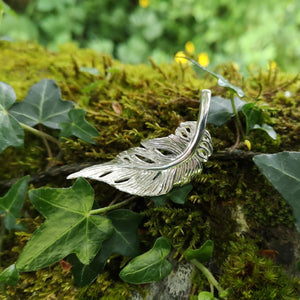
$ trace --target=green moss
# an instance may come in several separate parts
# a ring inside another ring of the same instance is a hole
[[[230,242],[229,251],[229,255],[221,268],[220,284],[225,288],[229,288],[229,295],[228,300],[232,300],[239,299],[244,300],[248,299],[255,300],[269,300],[274,299],[278,300],[283,299],[296,299],[296,294],[295,289],[299,288],[299,286],[296,279],[290,280],[280,267],[272,260],[261,256],[257,247],[253,241],[241,237],[235,242]]]
[[[96,145],[90,145],[75,138],[69,138],[61,143],[62,154],[56,161],[57,165],[91,161],[101,161],[113,158],[119,152],[139,144],[142,139],[165,136],[173,132],[182,120],[196,120],[201,89],[210,87],[213,95],[228,97],[228,92],[217,85],[215,79],[206,75],[199,79],[188,65],[168,64],[158,66],[153,63],[141,65],[126,65],[88,49],[78,49],[73,45],[64,45],[57,54],[50,52],[35,44],[15,43],[0,41],[0,80],[11,84],[16,91],[18,99],[22,100],[32,85],[44,78],[55,79],[61,89],[63,98],[76,102],[87,110],[87,118],[100,132]],[[293,227],[293,220],[289,206],[256,169],[251,161],[234,159],[221,160],[213,156],[205,165],[202,174],[194,179],[192,190],[184,207],[170,203],[165,207],[155,208],[145,200],[140,199],[133,207],[136,211],[144,211],[144,233],[141,237],[142,247],[146,250],[152,247],[152,241],[163,234],[176,249],[174,257],[178,260],[183,259],[183,251],[188,248],[198,248],[207,238],[215,242],[214,263],[222,270],[221,281],[225,287],[232,287],[232,294],[242,296],[233,299],[260,299],[266,299],[263,289],[267,290],[273,298],[288,294],[294,283],[283,276],[281,269],[272,262],[260,257],[253,241],[238,239],[235,233],[237,229],[235,214],[237,207],[241,207],[251,234],[261,241],[260,232],[274,226]],[[218,67],[217,71],[234,84],[242,87],[246,94],[246,101],[254,102],[262,109],[265,122],[272,125],[279,135],[275,142],[260,130],[252,131],[247,138],[251,143],[253,151],[270,153],[286,150],[300,151],[300,112],[299,108],[300,84],[299,79],[273,70],[252,72],[245,80],[233,64],[228,63]],[[137,287],[118,281],[119,262],[115,261],[107,267],[107,271],[98,277],[97,281],[89,288],[78,288],[74,286],[71,274],[62,270],[58,264],[42,270],[22,275],[19,286],[7,290],[11,298],[43,299],[52,294],[59,298],[93,299],[127,299]],[[7,148],[0,156],[1,171],[0,180],[36,173],[45,169],[49,161],[42,141],[26,133],[24,149]],[[24,207],[24,214],[28,216],[29,232],[9,234],[5,241],[4,256],[8,264],[14,261],[32,232],[41,221],[29,202]],[[236,132],[234,123],[233,119],[220,127],[207,125],[213,138],[215,152],[230,147],[235,143]],[[96,199],[102,204],[109,203],[115,195],[115,189],[99,184],[95,184]],[[195,296],[200,290],[208,289],[205,279],[197,272],[193,279]],[[251,261],[259,272],[255,274],[256,285],[251,284],[251,277],[237,272],[245,272],[247,261]],[[97,68],[101,74],[95,76],[81,70],[81,66]],[[53,151],[57,156],[60,150],[51,145]],[[57,185],[54,177],[49,186]]]

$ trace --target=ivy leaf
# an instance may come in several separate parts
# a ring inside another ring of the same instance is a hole
[[[219,299],[215,298],[213,294],[209,292],[205,291],[201,292],[198,295],[198,296],[197,300],[217,300]]]
[[[73,102],[69,101],[63,101],[61,98],[61,93],[59,88],[55,81],[53,80],[42,79],[41,81],[31,87],[23,102],[15,103],[10,110],[10,113],[20,122],[32,127],[38,124],[42,124],[46,126],[54,129],[58,129],[59,123],[68,121],[68,114],[69,110],[74,106]]]
[[[0,82],[0,153],[9,146],[19,147],[23,146],[24,134],[23,128],[19,123],[13,116],[8,113],[9,108],[13,105],[16,100],[16,95],[12,87],[4,82]]]
[[[220,75],[213,72],[202,66],[196,61],[187,57],[185,57],[186,59],[190,61],[195,65],[199,67],[199,68],[215,77],[218,81],[217,82],[219,86],[228,88],[230,90],[234,92],[236,92],[239,97],[244,97],[244,92],[240,88],[233,85],[230,82]]]
[[[126,209],[120,209],[108,213],[107,216],[112,222],[114,229],[112,236],[107,240],[103,242],[101,250],[94,259],[88,266],[81,264],[74,254],[68,259],[72,266],[72,271],[76,285],[81,286],[91,284],[103,270],[106,264],[107,259],[114,253],[119,254],[123,256],[134,257],[139,254],[139,242],[137,230],[140,223],[143,217],[138,214]]]
[[[261,110],[254,105],[254,103],[247,103],[242,107],[242,111],[245,116],[246,120],[246,132],[248,135],[249,131],[253,130],[255,125],[260,123],[261,121],[262,116],[261,115]]]
[[[149,199],[150,199],[154,202],[155,206],[163,206],[169,198],[172,202],[173,202],[177,204],[184,204],[188,195],[191,191],[193,188],[194,187],[190,184],[187,184],[181,187],[177,187],[173,188],[170,192],[164,195],[159,196],[149,197]]]
[[[226,99],[218,96],[214,96],[211,100],[211,103],[209,111],[208,118],[207,122],[213,124],[217,126],[220,126],[227,122],[227,121],[235,115],[233,111],[232,105],[230,99]],[[237,111],[241,110],[242,106],[246,104],[246,102],[235,96],[234,101]]]
[[[156,241],[152,249],[145,253],[132,259],[122,270],[119,275],[121,279],[130,283],[139,284],[154,282],[160,281],[168,275],[172,270],[173,266],[169,261],[164,258],[170,253],[171,247],[167,240],[163,237],[159,237]]]
[[[273,127],[269,125],[264,123],[264,124],[261,125],[263,126],[257,125],[259,124],[254,125],[253,129],[258,129],[266,132],[272,139],[276,140],[277,137],[277,133],[276,132],[273,128]]]
[[[72,135],[73,135],[88,143],[95,144],[94,138],[98,136],[99,136],[99,134],[97,130],[85,120],[85,113],[86,113],[84,109],[71,109],[68,114],[69,120],[70,121],[59,123],[59,127],[61,130],[60,137],[68,137]]]
[[[42,188],[30,191],[29,198],[38,211],[46,217],[46,221],[35,232],[21,253],[16,264],[19,271],[30,271],[42,268],[50,265],[62,259],[71,253],[75,253],[80,261],[84,264],[89,264],[96,255],[101,247],[102,242],[110,237],[113,232],[113,227],[109,219],[101,216],[91,214],[94,198],[94,192],[92,188],[85,179],[79,178],[72,187],[59,189],[53,188]]]
[[[262,123],[262,113],[260,109],[253,104],[255,103],[247,103],[242,107],[242,111],[245,116],[246,120],[246,133],[249,134],[249,131],[256,129],[262,130],[266,132],[271,138],[275,140],[277,136],[277,135],[275,131],[272,126],[266,124],[258,125]]]
[[[15,286],[17,283],[19,279],[19,273],[17,269],[16,268],[15,264],[12,264],[12,265],[3,270],[0,274],[0,283],[5,283],[6,285]]]
[[[260,170],[271,183],[279,192],[283,197],[291,206],[293,209],[294,215],[296,219],[296,227],[300,233],[300,200],[299,202],[300,194],[300,152],[281,152],[274,154],[264,154],[255,156],[253,160]]]
[[[22,208],[26,193],[28,183],[30,176],[25,176],[13,185],[4,197],[0,198],[0,215],[4,214],[4,223],[6,230],[10,230],[17,227],[16,219],[20,217],[20,212]]]
[[[185,256],[187,260],[197,259],[199,262],[204,263],[208,261],[212,257],[213,249],[213,241],[209,240],[207,240],[199,249],[193,250],[195,249],[190,249],[186,250],[185,255]]]

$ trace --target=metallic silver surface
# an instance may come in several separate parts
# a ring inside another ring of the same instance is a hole
[[[72,174],[67,177],[69,179],[83,177],[93,179],[107,183],[122,191],[135,195],[144,196],[158,196],[168,193],[174,186],[183,185],[189,182],[194,174],[202,172],[202,163],[207,161],[208,157],[212,154],[212,143],[210,134],[205,128],[210,104],[211,96],[210,90],[202,90],[198,119],[197,121],[189,121],[181,123],[174,133],[167,137],[151,139],[141,142],[142,147],[136,147],[122,152],[112,160],[106,163],[92,166]]]

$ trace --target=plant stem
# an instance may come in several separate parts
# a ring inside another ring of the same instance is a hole
[[[39,137],[44,138],[58,145],[60,144],[58,140],[55,138],[51,136],[44,132],[38,130],[32,127],[25,125],[27,124],[20,123],[23,128],[24,129]]]
[[[235,105],[234,98],[234,94],[232,91],[230,94],[231,106],[232,104],[233,111],[236,117],[236,119],[238,126],[239,131],[242,135],[244,138],[243,126],[242,128],[241,122],[239,117],[238,112]]]
[[[107,212],[121,207],[129,203],[133,200],[136,199],[136,196],[133,196],[129,198],[128,199],[116,204],[112,205],[106,207],[93,210],[90,211],[90,215],[92,215]]]
[[[210,271],[201,263],[197,260],[196,259],[192,259],[191,262],[202,272],[209,282],[211,284],[218,290],[219,294],[224,293],[224,291]]]

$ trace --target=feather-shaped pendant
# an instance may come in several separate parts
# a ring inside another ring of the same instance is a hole
[[[145,196],[156,196],[166,194],[171,190],[173,186],[183,185],[189,182],[194,174],[199,174],[202,170],[202,163],[207,161],[208,157],[212,154],[212,143],[210,133],[205,129],[211,98],[211,91],[202,89],[198,120],[184,122],[176,129],[175,133],[165,137],[152,139],[141,142],[141,147],[136,147],[122,152],[111,161],[101,164],[88,167],[67,177],[69,179],[83,177],[101,181],[111,185],[120,190],[134,195]]]

